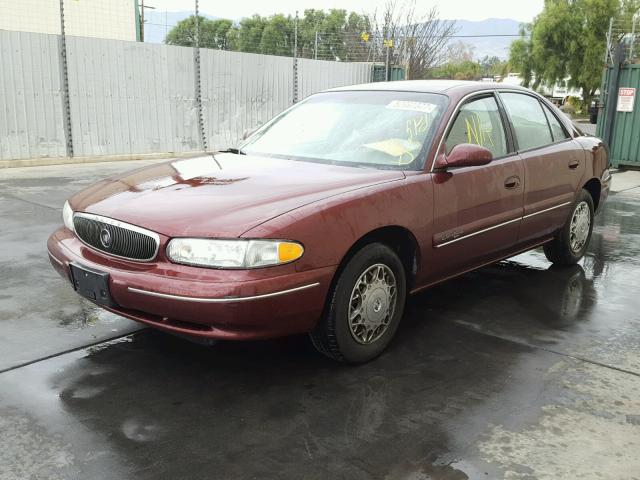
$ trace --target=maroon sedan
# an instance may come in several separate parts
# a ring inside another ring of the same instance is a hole
[[[64,206],[64,225],[47,241],[51,263],[63,277],[70,280],[77,292],[105,309],[168,332],[203,339],[250,340],[308,332],[316,348],[333,359],[355,363],[370,360],[386,349],[399,325],[408,295],[463,273],[541,245],[550,261],[563,265],[576,263],[585,253],[592,232],[594,216],[607,197],[610,182],[607,151],[601,140],[582,134],[561,112],[540,96],[526,89],[487,83],[412,81],[345,87],[313,95],[274,118],[250,136],[238,149],[163,163],[104,180],[73,196]]]

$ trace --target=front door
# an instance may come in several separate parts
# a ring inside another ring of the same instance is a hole
[[[524,214],[519,237],[520,243],[530,243],[538,238],[550,235],[561,227],[567,219],[585,168],[584,151],[570,136],[552,111],[535,97],[524,93],[505,92],[500,95],[512,124],[519,153],[522,158],[525,172]]]
[[[516,244],[523,210],[524,171],[522,161],[513,148],[505,130],[506,118],[492,93],[470,98],[460,108],[445,138],[445,147],[447,155],[455,145],[466,143],[480,144],[492,151],[494,159],[489,165],[450,169],[444,172],[433,172],[434,208],[433,262],[439,275],[454,274],[498,257]]]

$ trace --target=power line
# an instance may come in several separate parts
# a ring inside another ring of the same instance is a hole
[[[501,37],[521,37],[521,35],[519,34],[483,34],[479,35],[452,35],[451,38],[480,38]],[[530,35],[526,35],[524,36],[528,36]]]
[[[478,34],[474,35],[452,35],[446,36],[449,38],[480,38],[503,37],[521,37],[521,34]],[[317,32],[321,39],[322,37],[345,38],[356,38],[360,39],[362,35],[351,33],[341,33],[329,32],[327,33]],[[421,35],[408,35],[406,36],[391,36],[398,39],[418,37]],[[440,36],[438,35],[429,35],[432,36]],[[382,39],[382,36],[377,37]],[[530,35],[525,35],[525,37]]]
[[[478,34],[474,35],[449,35],[448,38],[512,38],[521,37],[521,34]],[[327,33],[318,32],[321,41],[323,37],[327,38],[346,39],[356,38],[360,39],[362,34],[352,33],[326,32]],[[149,25],[167,27],[167,26],[172,27],[171,25],[155,23],[153,22],[145,21],[145,25]],[[401,39],[404,38],[411,38],[414,36],[396,36],[395,38]],[[531,35],[525,34],[525,38]],[[314,41],[312,37],[310,41]],[[368,43],[367,41],[362,43]]]

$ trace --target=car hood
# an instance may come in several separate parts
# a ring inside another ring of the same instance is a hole
[[[272,218],[307,204],[341,193],[376,184],[403,179],[405,175],[400,171],[350,167],[223,153],[175,160],[139,169],[102,180],[72,197],[69,202],[74,210],[101,215],[143,227],[168,236],[221,237],[237,237],[254,227]]]

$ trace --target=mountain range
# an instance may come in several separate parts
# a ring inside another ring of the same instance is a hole
[[[481,59],[486,56],[496,56],[502,59],[508,58],[509,47],[512,41],[516,39],[519,32],[520,22],[512,19],[498,19],[493,18],[480,21],[455,20],[457,31],[452,41],[461,41],[472,46],[475,59]],[[190,16],[193,12],[185,11],[173,12],[147,11],[145,21],[145,41],[152,43],[162,43],[168,31],[180,21]],[[204,14],[206,18],[216,19],[216,17]]]
[[[457,29],[455,36],[454,41],[460,41],[473,46],[474,59],[481,59],[486,56],[496,56],[502,59],[507,59],[509,55],[509,48],[511,43],[518,38],[521,22],[511,19],[495,19],[493,18],[480,21],[455,20]]]

